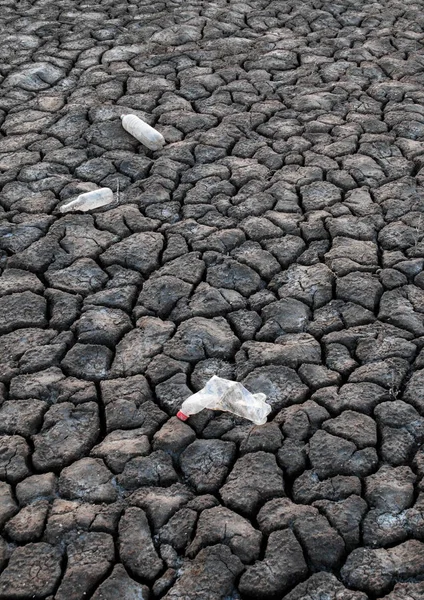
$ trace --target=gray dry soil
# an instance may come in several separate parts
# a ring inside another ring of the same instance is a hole
[[[0,0],[0,144],[0,599],[5,600],[134,600],[162,598],[169,600],[421,600],[424,594],[424,0],[349,1],[251,0]],[[175,415],[182,401],[216,373],[267,394],[273,409],[268,423],[260,428],[230,414],[204,411],[183,424]],[[118,117],[130,111],[141,116],[163,133],[168,143],[160,152],[147,151],[123,130]],[[94,186],[108,186],[117,192],[114,204],[89,214],[60,214],[60,205]]]

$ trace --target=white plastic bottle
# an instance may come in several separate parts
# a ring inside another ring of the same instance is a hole
[[[107,205],[113,202],[114,199],[113,192],[110,188],[101,188],[84,193],[80,195],[74,200],[60,207],[60,212],[65,213],[75,211],[87,211]]]
[[[145,146],[152,150],[158,150],[165,144],[165,140],[161,133],[160,133],[141,119],[135,115],[128,114],[121,116],[122,125],[124,129]]]
[[[176,416],[180,419],[184,421],[191,415],[195,414],[206,408],[214,410],[228,411],[245,418],[259,425],[266,423],[268,414],[271,412],[271,406],[265,402],[266,396],[264,393],[252,394],[240,383],[224,379],[214,375],[207,383],[205,387],[195,394],[185,400]]]

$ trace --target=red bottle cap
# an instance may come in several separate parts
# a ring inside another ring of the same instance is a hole
[[[176,415],[180,420],[185,421],[188,419],[188,416],[183,413],[184,412],[178,411],[177,415]]]

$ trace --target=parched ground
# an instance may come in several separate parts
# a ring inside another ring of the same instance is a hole
[[[424,104],[424,1],[174,0],[1,0],[0,222],[0,599],[131,600],[162,598],[169,600],[419,600],[424,598],[424,404]],[[183,400],[215,374],[242,381],[251,392],[265,391],[273,410],[268,423],[260,427],[226,413],[203,412],[183,423],[174,417]],[[146,151],[120,127],[120,114],[137,113],[162,132],[168,142],[161,152]],[[109,186],[117,193],[114,204],[89,214],[61,214],[58,208],[72,196],[97,186]]]

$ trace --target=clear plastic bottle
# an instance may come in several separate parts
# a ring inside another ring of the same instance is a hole
[[[113,202],[114,198],[113,191],[109,188],[101,188],[84,193],[80,195],[74,200],[60,207],[60,212],[65,213],[75,211],[87,211],[104,206]]]
[[[207,383],[205,387],[195,394],[191,396],[183,402],[181,409],[177,414],[178,418],[184,421],[190,416],[197,413],[206,408],[214,410],[228,411],[245,418],[259,425],[266,423],[268,414],[271,412],[271,406],[265,402],[266,395],[262,393],[254,394],[250,393],[242,384],[221,378],[217,376],[213,376]]]
[[[122,125],[124,129],[145,146],[152,150],[158,150],[165,144],[165,140],[161,133],[160,133],[141,119],[135,115],[128,114],[121,116]]]

